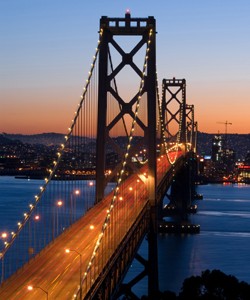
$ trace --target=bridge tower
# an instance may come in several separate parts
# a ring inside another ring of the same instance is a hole
[[[187,152],[188,158],[186,162],[182,167],[181,172],[177,172],[171,186],[171,193],[169,196],[170,202],[176,209],[177,215],[182,220],[187,220],[187,213],[195,194],[195,184],[194,180],[195,176],[195,156],[194,154],[196,145],[195,144],[196,135],[194,134],[196,124],[194,121],[194,105],[187,105],[186,100],[186,80],[173,78],[174,79],[163,79],[162,84],[162,115],[166,141],[172,143],[183,144],[185,150],[190,150],[190,146],[193,151]]]
[[[187,142],[189,143],[189,147],[192,147],[192,149],[195,153],[195,129],[194,112],[194,105],[190,105],[186,104],[186,133],[187,131],[186,136]]]
[[[198,175],[198,167],[196,154],[197,142],[197,122],[195,122],[194,113],[194,105],[190,105],[186,104],[186,128],[187,132],[186,137],[189,149],[190,150],[188,164],[189,164],[190,172],[190,191],[191,189],[190,196],[190,201],[193,201],[195,197],[196,193],[195,188],[195,181]]]
[[[134,95],[128,102],[119,94],[116,79],[118,74],[127,66],[131,67],[141,79],[144,75],[144,80],[143,90],[139,93],[146,98],[147,113],[146,122],[138,118],[138,123],[142,130],[148,157],[148,182],[149,200],[151,205],[150,220],[150,226],[148,236],[149,248],[148,271],[148,285],[149,295],[155,293],[158,289],[157,237],[156,182],[156,56],[155,21],[154,17],[142,18],[132,18],[130,12],[126,11],[125,18],[110,18],[103,16],[100,20],[100,30],[103,30],[102,37],[102,41],[100,45],[99,62],[98,109],[96,175],[96,203],[100,202],[103,198],[106,185],[106,179],[105,175],[106,165],[107,143],[111,143],[121,157],[123,152],[119,144],[115,144],[112,138],[112,132],[115,126],[127,116],[134,118],[133,106],[135,105],[139,92]],[[146,76],[142,72],[133,59],[136,54],[143,46],[147,45],[150,33],[150,50],[148,55]],[[125,52],[118,42],[120,37],[128,36],[139,37],[139,41],[130,52]],[[112,60],[112,54],[110,50],[111,45],[121,56],[121,61],[115,68]],[[111,118],[108,114],[108,105],[119,105],[119,112]],[[109,103],[111,94],[113,103]],[[128,159],[129,165],[132,159]],[[150,120],[150,127],[147,121]],[[131,166],[132,170],[135,167]],[[119,170],[115,169],[116,173]]]
[[[177,143],[186,143],[186,79],[178,79],[174,78],[172,79],[163,79],[162,84],[162,113],[164,128],[166,135],[167,141],[173,141],[177,138]]]

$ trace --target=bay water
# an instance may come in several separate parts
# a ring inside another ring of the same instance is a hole
[[[158,255],[159,277],[159,286],[161,291],[170,290],[179,293],[184,279],[193,275],[201,275],[202,271],[215,269],[220,270],[226,274],[235,276],[240,281],[244,281],[250,284],[250,270],[249,266],[250,260],[250,185],[234,184],[222,185],[224,184],[210,184],[197,186],[196,192],[203,195],[203,200],[196,200],[195,202],[198,206],[197,213],[188,217],[193,224],[200,224],[200,233],[196,234],[160,234],[158,237]],[[14,177],[0,176],[0,233],[14,231],[17,223],[22,217],[28,206],[32,201],[39,190],[39,186],[43,184],[44,180],[15,179]],[[127,282],[139,273],[143,268],[137,261],[134,261],[125,279]],[[147,293],[146,283],[147,279],[145,278],[132,289],[139,297]],[[147,240],[145,239],[140,248],[139,252],[143,257],[147,258]],[[2,249],[3,241],[2,237],[0,241]]]

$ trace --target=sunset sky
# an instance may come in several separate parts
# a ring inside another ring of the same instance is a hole
[[[116,17],[124,17],[126,9],[130,9],[132,17],[145,17],[152,16],[156,19],[157,37],[157,68],[159,81],[175,77],[179,79],[185,78],[187,82],[187,103],[195,106],[195,118],[198,123],[198,131],[210,133],[224,133],[225,127],[222,123],[227,121],[233,124],[228,127],[228,133],[250,133],[250,0],[180,0],[176,1],[160,0],[153,1],[145,0],[124,1],[120,0],[89,0],[0,0],[0,132],[30,134],[48,132],[66,133],[80,98],[83,86],[88,74],[98,39],[99,21],[101,16]]]

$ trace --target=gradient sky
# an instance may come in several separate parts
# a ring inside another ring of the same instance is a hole
[[[176,1],[162,0],[151,1],[145,0],[124,1],[120,0],[105,1],[67,0],[0,0],[0,132],[30,134],[48,132],[66,133],[78,103],[80,95],[89,71],[98,38],[99,22],[101,16],[116,17],[124,17],[126,9],[130,9],[132,17],[143,17],[154,16],[156,20],[157,34],[157,62],[158,80],[175,77],[179,79],[185,78],[187,82],[187,104],[194,104],[196,119],[199,131],[211,133],[225,132],[225,126],[217,122],[232,122],[228,127],[228,133],[250,133],[250,0],[180,0]]]

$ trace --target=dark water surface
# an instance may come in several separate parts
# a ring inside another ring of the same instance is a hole
[[[200,224],[201,230],[199,234],[167,235],[159,235],[158,242],[159,284],[161,290],[171,290],[177,293],[179,292],[184,279],[193,275],[200,275],[203,270],[210,269],[218,269],[227,274],[237,277],[240,281],[244,281],[250,284],[250,185],[223,185],[216,184],[212,185],[202,185],[197,187],[197,192],[203,194],[203,200],[196,200],[198,207],[197,214],[190,216],[190,220],[195,224]],[[38,180],[16,179],[12,177],[0,176],[0,233],[14,230],[18,221],[22,218],[23,213],[34,198],[43,182]],[[126,279],[127,282],[143,268],[138,263],[134,262],[131,267]],[[146,284],[146,279],[132,289],[140,296],[147,293]],[[147,257],[147,241],[144,241],[140,249],[140,255]]]
[[[199,234],[187,234],[177,235],[171,234],[159,236],[158,241],[159,285],[161,291],[170,290],[179,293],[184,279],[193,275],[200,275],[203,270],[210,269],[218,269],[228,275],[233,275],[240,281],[244,281],[250,284],[250,185],[232,185],[211,184],[207,185],[202,185],[197,187],[197,192],[203,194],[203,200],[197,200],[198,209],[195,215],[189,216],[192,223],[201,225],[201,230]],[[134,262],[126,279],[128,282],[141,268],[139,263]],[[147,293],[146,279],[142,284],[136,286],[133,290],[140,296]],[[145,240],[139,252],[142,256],[147,257],[147,243]]]

